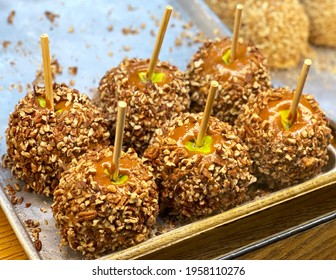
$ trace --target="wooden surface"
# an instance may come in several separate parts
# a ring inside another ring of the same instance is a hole
[[[307,260],[305,259],[314,260],[336,260],[336,220],[332,220],[332,221],[324,223],[309,230],[277,242],[268,246],[243,255],[238,259],[252,259],[257,260],[262,259],[275,260]]]
[[[144,259],[209,259],[218,258],[234,250],[272,235],[296,226],[330,212],[335,210],[336,206],[336,185],[332,185],[312,193],[261,212],[215,229],[210,232],[199,235],[186,242],[181,242],[167,249],[162,250],[146,256]],[[239,257],[241,259],[336,259],[336,220],[332,220],[304,232],[277,242],[260,249]],[[4,214],[0,208],[0,259],[28,259],[19,243]]]
[[[0,260],[11,259],[21,260],[28,259],[18,240],[1,208],[0,209]]]

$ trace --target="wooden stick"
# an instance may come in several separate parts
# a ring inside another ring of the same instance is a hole
[[[147,73],[147,80],[151,80],[158,58],[162,44],[171,14],[173,9],[170,5],[166,6],[166,7],[164,15],[162,19],[160,28],[156,40],[155,45],[149,65]]]
[[[119,161],[122,149],[123,137],[124,128],[125,122],[125,116],[127,104],[123,101],[119,101],[118,104],[118,111],[117,120],[116,133],[114,145],[113,163],[115,168],[114,171],[112,179],[115,181],[118,179],[119,175]]]
[[[234,24],[233,35],[232,39],[231,56],[231,61],[234,61],[236,58],[237,52],[237,48],[239,36],[239,33],[241,18],[243,6],[242,4],[238,4],[236,7],[235,19]]]
[[[208,95],[205,109],[203,114],[203,118],[201,124],[200,130],[198,134],[196,142],[196,146],[199,147],[203,146],[205,134],[206,135],[208,124],[212,109],[214,100],[217,90],[218,86],[218,82],[216,81],[212,81],[210,85],[210,87]]]
[[[54,101],[53,94],[52,79],[51,66],[50,59],[49,44],[48,35],[46,34],[42,34],[40,38],[41,38],[42,57],[43,61],[44,77],[45,91],[46,97],[45,95],[46,101],[46,105],[50,110],[54,110]]]
[[[295,117],[298,106],[302,94],[303,88],[309,71],[310,65],[311,67],[312,62],[310,59],[306,59],[304,62],[303,67],[302,67],[298,82],[293,98],[290,109],[287,119],[288,119],[290,125],[292,125],[293,122]]]

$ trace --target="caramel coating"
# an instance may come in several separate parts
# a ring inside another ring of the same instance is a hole
[[[250,99],[241,115],[237,118],[236,125],[241,133],[241,137],[245,141],[249,148],[250,155],[253,162],[253,173],[257,178],[259,182],[272,189],[279,189],[296,184],[313,177],[321,173],[323,167],[327,165],[328,161],[328,152],[327,148],[332,137],[331,130],[328,126],[328,122],[325,115],[312,95],[306,94],[302,95],[298,110],[297,120],[289,130],[285,130],[281,125],[279,116],[276,110],[289,109],[290,105],[290,100],[295,92],[282,88],[277,89],[270,89]],[[277,106],[276,104],[281,104],[285,100],[286,107]]]
[[[250,173],[252,163],[249,156],[247,147],[237,135],[235,129],[228,124],[220,121],[214,117],[210,118],[207,134],[215,139],[213,146],[214,150],[210,154],[196,153],[190,153],[184,146],[183,135],[176,141],[177,134],[173,131],[186,125],[194,124],[187,130],[187,134],[191,134],[196,138],[203,113],[195,114],[188,113],[168,122],[162,129],[158,129],[151,144],[144,153],[145,162],[154,168],[154,173],[156,177],[160,192],[160,209],[187,222],[221,212],[236,206],[248,200],[247,190],[249,185],[256,180]]]
[[[86,95],[80,93],[76,90],[70,89],[64,84],[53,84],[54,99],[54,103],[64,103],[72,107],[60,113],[39,106],[36,100],[36,96],[45,96],[44,88],[36,87],[34,92],[29,92],[16,106],[13,113],[10,115],[8,127],[6,131],[7,155],[7,163],[16,177],[25,181],[28,190],[31,189],[38,193],[50,196],[58,183],[62,171],[67,168],[70,161],[90,149],[96,149],[101,146],[108,145],[110,135],[108,129],[108,124],[101,110],[94,106]]]
[[[61,245],[68,245],[74,250],[81,252],[88,259],[96,258],[120,249],[126,248],[142,242],[151,236],[158,212],[158,191],[150,168],[144,165],[135,152],[131,149],[121,154],[121,161],[128,161],[132,167],[127,182],[118,186],[111,182],[109,186],[100,183],[96,176],[98,171],[96,167],[97,163],[107,158],[113,158],[113,146],[96,152],[90,151],[77,160],[73,161],[68,170],[63,173],[59,183],[54,192],[54,201],[52,208],[57,227],[61,236]]]
[[[191,88],[191,112],[202,112],[205,106],[211,80],[219,81],[219,85],[216,97],[213,106],[213,115],[222,120],[232,124],[240,112],[242,106],[246,103],[249,96],[253,94],[258,94],[259,91],[264,90],[270,86],[270,78],[266,60],[257,48],[253,46],[251,42],[245,42],[241,40],[238,45],[237,59],[227,65],[221,57],[231,48],[231,39],[227,37],[220,40],[212,41],[206,41],[193,56],[187,68],[187,78],[189,79]]]
[[[132,147],[141,155],[144,150],[148,145],[151,138],[154,133],[155,129],[160,128],[166,120],[174,118],[184,112],[189,111],[190,102],[188,82],[185,80],[184,75],[177,67],[171,65],[166,62],[160,62],[156,65],[155,72],[162,72],[166,73],[166,80],[160,83],[142,82],[136,74],[141,71],[146,73],[150,59],[124,59],[118,67],[110,69],[101,80],[98,90],[99,94],[97,101],[97,105],[101,107],[108,116],[112,126],[111,131],[115,131],[115,127],[117,104],[119,100],[125,101],[128,105],[126,113],[126,122],[124,132],[124,144],[128,147]]]

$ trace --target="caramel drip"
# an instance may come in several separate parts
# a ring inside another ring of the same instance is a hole
[[[279,112],[283,110],[289,110],[293,97],[293,92],[284,91],[281,91],[282,97],[277,100],[271,101],[267,104],[267,108],[261,111],[259,115],[262,120],[268,120],[271,126],[275,131],[279,132],[284,131],[281,121],[281,117]],[[302,95],[298,106],[297,113],[295,117],[292,125],[289,129],[290,132],[298,132],[308,124],[311,123],[311,117],[315,112],[310,103]]]
[[[67,107],[66,105],[67,101],[59,101],[55,106],[55,111],[61,110],[64,111],[70,111],[70,108],[71,110],[73,104],[71,102]]]
[[[206,135],[211,136],[213,140],[211,144],[211,150],[210,154],[203,154],[199,152],[193,151],[189,151],[185,146],[189,141],[196,142],[197,136],[200,128],[201,120],[197,122],[190,122],[178,127],[171,131],[168,137],[172,138],[177,142],[177,146],[185,148],[190,156],[197,154],[203,155],[203,160],[207,162],[207,166],[210,166],[214,160],[219,161],[220,157],[216,154],[216,150],[215,145],[221,143],[223,139],[221,133],[211,133]]]
[[[99,161],[92,166],[96,169],[96,173],[93,177],[94,181],[96,181],[100,187],[108,187],[114,184],[112,182],[111,179],[110,179],[114,171],[115,167],[113,164],[113,156],[108,156],[110,157],[106,157]],[[119,176],[124,175],[128,175],[130,178],[132,175],[132,171],[135,167],[137,165],[137,161],[131,160],[127,155],[120,158],[119,167]],[[107,169],[110,174],[111,175],[109,175],[104,172]]]
[[[248,47],[244,44],[238,43],[237,50],[237,56],[235,60],[227,64],[223,61],[222,57],[231,47],[231,41],[227,40],[223,41],[220,41],[212,43],[203,58],[204,63],[203,66],[203,75],[210,75],[219,82],[224,82],[228,80],[231,76],[235,76],[239,78],[244,79],[243,70],[249,66],[249,61],[253,58],[253,54],[247,51]]]
[[[126,68],[126,69],[128,73],[128,82],[131,87],[135,87],[141,90],[145,89],[147,85],[151,81],[147,82],[144,82],[140,80],[139,73],[141,72],[145,72],[146,74],[148,67],[148,62],[144,60],[140,60],[142,61],[137,61],[129,64]],[[164,79],[160,82],[155,82],[156,85],[161,86],[162,86],[171,82],[172,82],[173,78],[170,72],[166,67],[162,67],[156,66],[155,69],[155,73],[160,72],[160,73],[164,73],[165,75]]]
[[[196,142],[197,135],[199,128],[200,127],[199,122],[193,123],[188,123],[183,125],[175,128],[174,130],[170,132],[169,137],[175,140],[176,141],[178,146],[182,146],[184,147],[187,142],[192,141]]]

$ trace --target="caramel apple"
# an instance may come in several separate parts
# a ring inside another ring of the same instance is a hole
[[[144,162],[154,168],[154,173],[156,177],[160,192],[160,206],[163,211],[188,221],[208,216],[234,207],[248,200],[247,191],[248,185],[256,180],[250,173],[252,163],[246,146],[237,135],[235,129],[230,125],[221,121],[214,117],[210,117],[206,133],[201,146],[197,146],[197,140],[204,113],[193,114],[187,113],[179,117],[169,121],[166,125],[156,131],[151,144],[144,153]]]
[[[112,131],[114,131],[117,104],[119,100],[125,101],[128,105],[128,109],[126,113],[127,122],[125,127],[124,138],[124,144],[128,147],[133,147],[140,155],[147,146],[156,129],[161,127],[167,120],[175,118],[184,112],[188,111],[190,102],[188,84],[184,77],[184,73],[180,71],[177,67],[173,66],[166,62],[158,62],[151,80],[147,80],[146,74],[150,59],[124,59],[118,67],[110,69],[101,80],[98,90],[99,96],[97,100],[97,105],[102,108],[109,118],[112,125]]]
[[[98,149],[100,146],[109,145],[109,137],[108,124],[101,110],[94,106],[86,95],[79,93],[77,90],[71,89],[64,84],[53,84],[53,94],[54,110],[50,110],[47,106],[44,87],[35,87],[33,92],[29,92],[19,103],[9,117],[9,123],[6,132],[7,153],[6,157],[13,174],[19,179],[25,181],[27,189],[31,189],[38,193],[44,194],[48,196],[52,194],[53,190],[58,183],[62,170],[66,169],[71,160],[91,149]]]
[[[54,202],[52,206],[53,214],[62,239],[60,244],[69,246],[73,249],[80,252],[87,258],[96,258],[114,251],[135,245],[149,238],[156,220],[158,212],[158,191],[151,171],[138,157],[134,150],[130,149],[126,152],[121,152],[119,163],[119,173],[117,179],[112,179],[116,167],[113,163],[114,151],[113,146],[96,152],[91,150],[79,159],[74,159],[68,169],[64,171],[59,183],[54,192]]]
[[[241,115],[237,118],[236,123],[237,127],[243,131],[242,137],[249,148],[249,152],[253,163],[253,173],[257,178],[260,183],[265,185],[272,189],[280,189],[303,181],[313,177],[319,174],[324,166],[328,163],[328,152],[327,148],[332,137],[331,130],[328,126],[327,118],[312,95],[308,94],[302,95],[292,122],[288,122],[288,116],[294,95],[294,91],[283,88],[271,89],[250,98]]]
[[[126,115],[128,121],[125,128],[124,137],[124,142],[127,147],[132,147],[141,155],[147,146],[155,130],[160,127],[169,119],[177,117],[180,114],[189,110],[190,103],[188,82],[185,79],[185,75],[175,66],[171,65],[167,62],[160,62],[158,59],[164,37],[173,8],[168,5],[165,10],[152,54],[151,59],[125,59],[116,67],[109,70],[101,80],[98,89],[99,96],[97,104],[106,112],[113,126],[115,123],[115,112],[118,101],[125,101],[128,105],[128,109]]]
[[[213,108],[213,114],[222,121],[226,121],[232,124],[238,115],[242,106],[246,103],[249,96],[258,92],[264,90],[270,86],[270,79],[268,70],[265,59],[259,50],[250,43],[244,42],[242,40],[238,41],[235,60],[231,60],[231,51],[232,41],[227,37],[222,39],[213,41],[208,40],[203,44],[192,58],[187,68],[187,77],[190,83],[191,101],[191,112],[199,112],[203,110],[207,97],[207,86],[211,80],[216,80],[220,83],[216,99]]]

